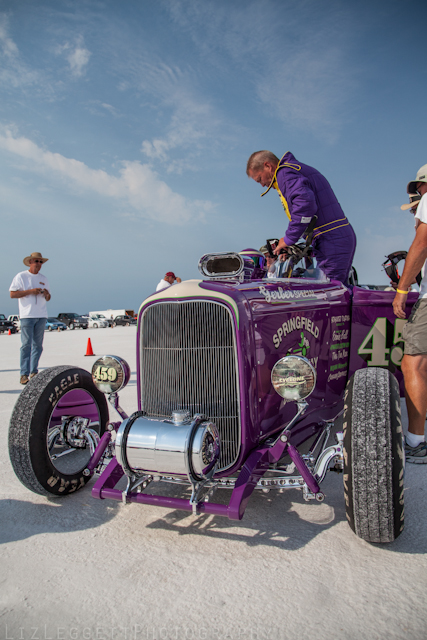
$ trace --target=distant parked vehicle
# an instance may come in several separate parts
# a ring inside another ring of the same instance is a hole
[[[21,325],[20,319],[19,315],[9,315],[8,317],[8,321],[12,322],[16,327],[19,331],[21,327]]]
[[[127,315],[119,315],[121,316],[117,316],[114,320],[115,324],[119,326],[123,326],[136,325],[137,323],[137,319]]]
[[[66,324],[70,330],[77,328],[88,329],[88,319],[81,316],[76,313],[59,313],[58,316],[58,320]]]
[[[46,323],[45,330],[50,331],[54,331],[52,330],[58,331],[58,330],[62,331],[67,329],[67,325],[56,318],[54,317],[48,317]]]
[[[90,328],[105,328],[109,326],[109,325],[106,319],[91,317],[87,317],[89,329]]]
[[[4,314],[0,314],[0,333],[9,332],[9,329],[12,333],[16,333],[19,331],[18,330],[14,323],[7,319],[6,318]]]
[[[92,310],[89,314],[89,318],[91,318],[96,321],[97,320],[101,320],[107,323],[107,326],[111,327],[115,327],[113,318],[106,318],[104,314],[102,313],[93,313]]]

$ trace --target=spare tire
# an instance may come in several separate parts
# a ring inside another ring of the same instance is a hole
[[[66,366],[59,366],[44,370],[30,380],[21,393],[12,413],[9,431],[9,455],[15,473],[24,486],[38,494],[50,496],[61,496],[74,492],[84,486],[89,479],[83,472],[91,456],[89,447],[77,448],[71,446],[60,437],[60,426],[64,416],[88,418],[90,428],[96,431],[100,437],[105,430],[108,419],[108,408],[106,398],[94,385],[90,373],[78,367]]]

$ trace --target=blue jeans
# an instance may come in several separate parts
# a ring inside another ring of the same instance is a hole
[[[24,375],[29,376],[29,373],[38,373],[38,364],[43,348],[43,341],[46,322],[46,318],[21,318],[21,337],[20,364],[20,376]]]

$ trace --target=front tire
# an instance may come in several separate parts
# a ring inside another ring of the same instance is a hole
[[[94,385],[90,373],[77,367],[59,366],[42,371],[29,382],[21,393],[12,414],[9,431],[9,455],[14,470],[19,480],[30,490],[42,495],[59,497],[76,491],[84,486],[90,477],[82,475],[91,455],[88,447],[76,449],[65,442],[59,434],[62,416],[73,416],[89,418],[91,428],[97,431],[100,437],[104,432],[108,421],[108,409],[105,397]]]
[[[395,377],[387,369],[375,368],[368,368],[357,371],[351,378],[346,389],[344,408],[344,490],[347,518],[351,529],[361,538],[371,543],[387,543],[397,539],[404,527],[404,506],[403,483],[405,462],[400,407],[399,387]]]

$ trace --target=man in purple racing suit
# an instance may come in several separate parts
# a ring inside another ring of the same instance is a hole
[[[356,246],[356,237],[353,229],[345,215],[331,187],[325,177],[315,169],[296,160],[292,153],[288,152],[279,160],[272,152],[264,150],[253,153],[247,162],[247,175],[268,189],[261,195],[265,195],[271,188],[277,189],[289,221],[288,229],[275,250],[276,255],[288,246],[296,243],[302,237],[313,216],[317,216],[312,243],[318,266],[331,279],[347,282]]]

